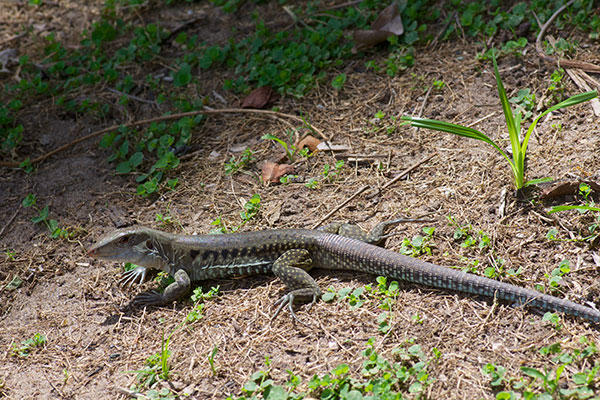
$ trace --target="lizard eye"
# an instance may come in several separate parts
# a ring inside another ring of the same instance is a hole
[[[128,236],[124,236],[119,239],[119,243],[124,244],[125,244],[129,241],[129,237]]]
[[[147,240],[146,243],[146,247],[151,250],[153,249],[153,245],[151,241],[152,240]]]

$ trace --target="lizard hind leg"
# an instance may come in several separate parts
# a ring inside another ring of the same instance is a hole
[[[290,291],[274,303],[278,306],[271,320],[274,320],[283,308],[287,305],[293,318],[298,321],[292,307],[294,302],[311,302],[309,308],[320,298],[322,293],[318,285],[312,277],[307,272],[312,266],[312,262],[309,251],[304,249],[291,249],[282,254],[273,264],[272,269],[273,273],[283,282]]]
[[[384,221],[378,224],[368,232],[363,231],[359,226],[353,224],[343,223],[332,223],[322,227],[320,230],[359,240],[374,245],[382,245],[384,240],[391,236],[385,234],[386,229],[390,227],[404,222],[411,221],[404,218],[394,219],[396,220]]]

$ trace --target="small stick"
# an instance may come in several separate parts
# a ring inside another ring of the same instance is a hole
[[[81,142],[108,132],[116,130],[122,126],[127,127],[131,127],[148,124],[154,122],[170,120],[202,114],[240,113],[254,113],[292,119],[307,125],[311,129],[321,136],[324,140],[328,141],[329,139],[324,133],[300,117],[275,111],[254,109],[248,109],[233,108],[229,109],[224,109],[204,110],[194,111],[162,116],[143,120],[135,121],[129,123],[114,125],[94,132],[71,142],[36,158],[30,161],[31,164],[37,164],[54,155],[67,149],[72,146]],[[0,162],[0,167],[4,167],[15,168],[20,166],[21,162]]]
[[[418,167],[431,159],[437,155],[437,153],[434,153],[419,161],[406,169],[394,178],[388,182],[384,185],[383,185],[381,189],[384,189],[395,183],[397,181],[401,179],[408,174]]]
[[[433,85],[431,85],[427,91],[425,97],[422,102],[421,107],[417,116],[419,118],[421,117],[425,106],[431,91],[433,87]]]
[[[342,208],[359,195],[365,191],[369,188],[369,185],[364,185],[353,194],[353,195],[337,206],[317,223],[311,227],[311,229],[315,229],[317,228],[331,216]]]
[[[342,208],[359,195],[365,191],[371,186],[365,185],[357,190],[355,193],[339,205],[337,206],[330,212],[312,227],[311,229],[315,229],[317,228],[334,214]],[[419,166],[428,161],[436,155],[436,153],[434,153],[420,161],[414,164],[406,169],[383,186],[381,187],[380,191],[388,187],[397,181],[402,178],[415,169]]]
[[[471,123],[465,126],[468,127],[472,127],[489,118],[493,116],[498,112],[495,111],[491,113]]]
[[[128,94],[118,90],[108,87],[107,86],[106,90],[116,94],[118,94],[137,101],[149,104],[156,105],[156,102],[151,100],[147,100],[133,95]]]

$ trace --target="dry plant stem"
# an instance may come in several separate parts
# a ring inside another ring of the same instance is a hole
[[[315,229],[317,228],[334,214],[350,202],[359,195],[365,191],[369,188],[369,185],[365,185],[360,188],[351,196],[343,202],[337,206],[319,221],[311,227],[311,229]]]
[[[383,185],[381,189],[384,189],[388,187],[404,177],[418,167],[426,162],[430,160],[438,154],[434,153],[412,165],[406,169],[387,183]]]
[[[365,185],[357,190],[355,193],[335,208],[314,225],[313,225],[311,229],[317,229],[321,224],[327,220],[334,214],[346,205],[351,201],[370,187],[369,185]],[[378,190],[380,191],[388,187],[404,177],[418,167],[433,158],[437,153],[434,153],[422,160],[417,162],[406,169],[390,181],[383,186]]]
[[[600,66],[586,62],[570,60],[562,60],[546,55],[542,48],[542,44],[541,43],[546,31],[552,22],[569,6],[574,3],[575,0],[570,0],[569,2],[561,7],[544,23],[536,40],[536,50],[539,56],[545,61],[552,64],[555,64],[563,68],[578,68],[587,72],[600,73]]]
[[[495,111],[491,113],[483,117],[482,117],[475,121],[467,125],[464,126],[468,127],[472,127],[487,119],[492,117],[492,116],[496,115],[497,112]]]
[[[576,69],[564,68],[567,73],[579,88],[586,91],[592,91],[591,87],[587,84],[581,75],[581,73],[585,73],[581,70]],[[600,116],[600,102],[597,97],[590,100],[593,111],[595,116]]]
[[[69,148],[81,142],[111,131],[117,130],[120,126],[130,127],[148,124],[154,122],[170,120],[187,117],[195,116],[201,114],[245,113],[250,113],[261,114],[273,117],[286,118],[292,119],[307,125],[311,129],[321,136],[325,141],[330,139],[321,131],[301,118],[296,116],[279,112],[267,110],[249,109],[232,108],[230,109],[219,109],[195,111],[162,116],[143,120],[135,121],[128,123],[115,125],[99,130],[80,138],[38,157],[30,161],[31,164],[37,164],[52,156]],[[19,162],[0,162],[0,167],[17,168],[21,163]]]

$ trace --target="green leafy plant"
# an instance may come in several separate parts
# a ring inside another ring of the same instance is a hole
[[[254,194],[244,205],[244,211],[241,212],[240,215],[242,219],[242,224],[246,223],[256,215],[257,215],[260,209],[260,203],[261,199],[259,194]]]
[[[563,277],[571,271],[570,264],[569,260],[564,260],[560,262],[559,266],[552,271],[551,274],[544,274],[549,281],[549,285],[552,291],[558,288],[560,282],[562,281]]]
[[[300,150],[293,144],[293,136],[294,132],[290,130],[287,131],[288,138],[287,142],[271,134],[266,134],[261,137],[261,139],[266,140],[271,140],[279,144],[284,150],[286,156],[290,162],[294,162],[297,154],[302,156],[307,157],[309,152],[308,148],[304,148]]]
[[[341,90],[347,79],[346,74],[342,73],[338,75],[332,80],[332,87],[338,90]]]
[[[520,89],[515,97],[509,99],[510,102],[516,105],[516,112],[522,115],[522,120],[528,120],[532,115],[532,111],[536,105],[536,97],[534,93],[532,93],[530,89],[526,88],[527,89]]]
[[[254,156],[252,151],[247,147],[239,158],[232,156],[230,160],[225,163],[225,175],[232,175],[238,172],[244,168],[250,163],[254,162],[256,160]]]
[[[46,336],[38,333],[35,333],[33,337],[25,340],[21,342],[21,346],[18,346],[14,343],[12,351],[13,355],[21,357],[25,357],[29,356],[32,351],[36,348],[45,346],[47,341]]]
[[[186,317],[186,321],[191,324],[198,321],[204,317],[202,313],[204,306],[203,301],[211,299],[218,295],[219,290],[219,286],[212,287],[208,292],[203,292],[203,289],[200,287],[194,288],[192,296],[191,294],[191,299],[194,304],[193,310],[189,312]]]
[[[218,346],[215,345],[211,351],[208,356],[208,360],[213,376],[216,376],[217,374],[217,370],[215,364],[215,357],[218,351]]]
[[[50,232],[51,238],[68,238],[72,237],[72,233],[65,229],[59,227],[57,221],[53,219],[48,219],[49,215],[49,207],[47,204],[43,209],[39,209],[36,205],[37,199],[34,194],[29,194],[22,200],[22,206],[26,208],[31,207],[38,212],[38,216],[32,218],[31,221],[36,224],[42,222],[44,223]]]
[[[549,113],[565,107],[572,106],[587,101],[597,97],[597,92],[593,91],[576,95],[551,107],[536,117],[529,126],[522,140],[520,136],[521,132],[521,112],[513,113],[500,76],[495,57],[493,59],[494,71],[500,99],[506,122],[512,149],[512,158],[495,142],[490,138],[478,130],[468,127],[456,124],[429,119],[405,116],[401,118],[415,127],[435,130],[454,134],[459,136],[476,139],[487,143],[491,145],[508,161],[513,175],[515,188],[519,190],[526,186],[525,177],[525,160],[526,152],[529,140],[532,133],[539,120],[544,116]]]
[[[425,254],[432,255],[432,236],[434,232],[435,228],[431,227],[424,227],[423,230],[425,236],[421,235],[416,235],[410,240],[407,238],[403,239],[399,252],[403,254],[415,257]]]

